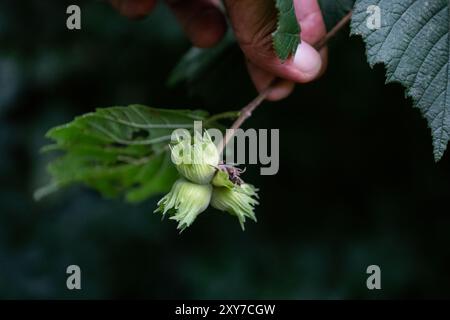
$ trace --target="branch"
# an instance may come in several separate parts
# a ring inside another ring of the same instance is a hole
[[[326,46],[329,41],[336,36],[337,33],[348,24],[351,19],[352,15],[352,11],[351,11],[343,18],[319,41],[315,46],[316,49],[319,50]]]
[[[229,112],[225,112],[218,114],[216,114],[207,119],[205,122],[206,125],[213,123],[219,120],[226,119],[237,119],[241,113],[241,111],[227,111]]]
[[[232,124],[231,130],[227,130],[226,136],[219,149],[221,153],[225,147],[229,142],[234,135],[235,130],[240,128],[242,125],[252,114],[266,99],[268,95],[272,89],[279,79],[275,78],[270,84],[267,88],[260,92],[258,96],[247,105],[243,108],[242,108],[236,121]],[[352,15],[352,10],[347,15],[338,22],[335,27],[331,30],[314,46],[316,50],[320,50],[327,45],[330,40],[344,27],[346,26],[351,19]]]

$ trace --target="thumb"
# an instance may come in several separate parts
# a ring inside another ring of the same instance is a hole
[[[306,41],[302,41],[298,47],[295,56],[284,62],[280,61],[272,48],[271,51],[274,59],[268,59],[264,61],[259,61],[259,66],[271,72],[278,77],[300,83],[306,83],[315,79],[320,75],[322,68],[322,58],[318,51]],[[259,60],[259,57],[255,57],[255,60]]]
[[[300,83],[304,83],[312,81],[320,75],[323,63],[321,56],[318,51],[311,46],[307,41],[303,40],[296,51],[296,55],[283,62],[277,56],[273,48],[272,41],[272,33],[276,29],[277,19],[277,11],[272,0],[262,0],[258,1],[248,0],[226,0],[229,16],[238,41],[244,53],[249,61],[255,66],[272,75],[288,80]],[[297,4],[305,0],[294,0],[294,3]]]

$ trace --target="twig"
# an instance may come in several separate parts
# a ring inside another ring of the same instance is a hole
[[[272,89],[273,82],[265,89],[253,100],[243,108],[241,110],[239,113],[239,116],[233,124],[230,129],[226,131],[225,139],[221,143],[219,149],[222,153],[225,147],[233,136],[236,130],[241,127],[244,122],[251,116],[253,111],[265,100]]]
[[[227,111],[229,112],[225,112],[218,114],[216,114],[212,116],[205,121],[205,125],[215,122],[219,120],[226,119],[235,119],[240,116],[241,111]]]
[[[259,93],[259,95],[243,108],[240,110],[239,116],[233,124],[229,131],[228,129],[224,140],[221,144],[219,149],[221,153],[225,147],[233,136],[234,136],[235,130],[239,129],[246,120],[252,115],[253,111],[259,107],[266,99],[273,87],[278,81],[280,79],[275,79],[270,83],[268,87]],[[341,19],[335,27],[331,30],[314,46],[316,50],[319,50],[326,46],[329,41],[349,22],[352,16],[352,11],[350,11],[345,17]]]
[[[351,11],[338,22],[334,28],[327,33],[314,47],[318,50],[322,49],[325,45],[326,46],[330,39],[331,39],[336,36],[336,35],[341,29],[347,25],[351,19],[352,15],[352,11]]]

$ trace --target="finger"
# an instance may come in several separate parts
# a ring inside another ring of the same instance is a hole
[[[273,83],[276,78],[273,74],[268,72],[249,61],[247,61],[247,67],[251,78],[258,92],[262,92],[270,86],[272,88],[268,95],[266,99],[270,101],[278,101],[286,98],[292,93],[295,88],[295,82],[287,80],[281,80],[273,84]],[[322,59],[322,67],[319,73],[318,78],[325,72],[327,66],[328,56],[328,48],[322,48],[319,53]]]
[[[273,0],[262,0],[258,1],[246,0],[225,0],[231,21],[237,38],[246,56],[255,65],[269,73],[284,79],[300,83],[309,82],[317,78],[322,70],[323,62],[320,54],[305,40],[301,42],[295,56],[283,62],[278,59],[273,49],[271,35],[276,26],[277,14]],[[311,6],[304,0],[293,0],[296,5],[296,11],[299,4],[302,10],[304,4],[309,6],[304,9],[310,10]],[[306,37],[313,32],[307,30]],[[307,14],[308,19],[314,16]],[[316,4],[319,9],[316,0],[313,0]]]
[[[299,0],[294,2],[296,13],[297,18],[302,31],[301,32],[301,36],[302,40],[314,45],[318,43],[326,36],[327,32],[326,27],[321,9],[319,4],[317,0]],[[325,72],[328,62],[328,49],[325,47],[319,50],[322,62],[321,70],[319,71],[318,78]]]
[[[130,18],[135,19],[141,18],[145,16],[153,9],[156,4],[157,0],[110,0],[110,2],[115,9],[116,9],[123,15]]]
[[[329,48],[325,47],[321,49],[320,49],[319,53],[321,57],[322,63],[321,69],[319,72],[318,77],[321,77],[325,72],[328,66],[328,49]]]
[[[323,64],[321,56],[312,46],[305,41],[302,41],[298,48],[295,56],[290,58],[286,62],[281,62],[275,54],[272,49],[256,47],[242,47],[247,57],[256,65],[267,72],[273,75],[281,78],[299,83],[306,83],[312,81],[318,77],[323,69]]]
[[[302,40],[314,45],[320,41],[326,34],[326,28],[321,10],[317,0],[295,0],[294,3],[297,19],[301,28],[301,36]]]
[[[275,79],[274,75],[257,66],[250,61],[247,61],[247,67],[252,80],[258,92],[261,92],[268,88],[270,84],[271,89],[266,98],[267,100],[272,101],[276,101],[281,100],[289,96],[292,92],[294,90],[295,84],[294,82],[286,80],[281,80],[274,84],[273,83],[274,79]]]
[[[168,5],[170,6],[180,23],[186,34],[194,45],[195,46],[203,48],[211,47],[215,45],[221,40],[225,33],[227,27],[224,15],[220,9],[220,5],[218,0],[167,0]]]

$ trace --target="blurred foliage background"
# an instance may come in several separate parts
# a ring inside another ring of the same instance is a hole
[[[179,236],[174,224],[152,213],[158,198],[133,207],[118,200],[106,200],[84,187],[69,188],[36,204],[32,197],[33,190],[49,181],[45,169],[49,157],[38,152],[47,142],[43,136],[50,127],[70,121],[74,116],[102,107],[139,103],[162,108],[202,108],[213,112],[238,109],[256,94],[250,83],[238,50],[230,53],[195,83],[170,89],[165,84],[171,70],[190,45],[166,8],[162,5],[147,19],[135,22],[120,16],[102,1],[1,0],[0,8],[0,298],[54,298],[261,298],[270,299],[417,298],[450,297],[449,207],[450,189],[450,160],[448,154],[438,165],[433,162],[430,132],[425,122],[398,85],[385,86],[383,66],[371,71],[366,62],[362,40],[348,37],[347,29],[331,44],[329,70],[323,78],[312,84],[300,86],[290,98],[278,103],[266,103],[246,125],[257,128],[279,128],[281,135],[280,173],[275,176],[259,176],[258,166],[249,166],[247,179],[261,188],[262,204],[257,208],[258,224],[249,223],[245,233],[233,217],[211,210],[201,215],[192,228]],[[66,30],[66,7],[74,2],[82,7],[82,31]],[[372,264],[380,265],[382,272],[382,291],[369,291],[366,287],[366,267]],[[66,290],[66,266],[76,264],[82,268],[82,291]]]

